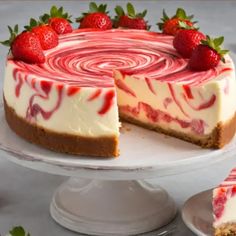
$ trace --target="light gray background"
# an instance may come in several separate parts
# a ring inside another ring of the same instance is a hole
[[[50,218],[49,211],[49,204],[54,191],[66,178],[64,177],[46,174],[24,168],[11,163],[7,161],[4,153],[0,152],[0,234],[4,235],[13,225],[21,225],[31,232],[31,236],[69,236],[78,235],[67,230],[58,225]],[[225,35],[225,48],[230,49],[232,53],[236,53],[236,1],[208,1],[200,0],[196,1],[186,0],[179,1],[175,0],[149,1],[132,1],[138,10],[148,9],[148,13],[147,18],[150,24],[155,25],[150,29],[157,30],[155,24],[161,16],[163,7],[171,16],[178,7],[184,7],[189,14],[194,14],[199,23],[202,31],[213,36]],[[189,173],[185,173],[181,175],[162,178],[153,181],[158,182],[173,195],[177,204],[180,209],[187,198],[196,193],[213,187],[223,179],[231,168],[236,165],[236,156],[221,163],[210,166],[206,164],[206,168]],[[0,1],[0,40],[4,40],[8,38],[7,25],[13,26],[17,23],[22,27],[27,24],[30,17],[36,17],[49,10],[50,6],[54,4],[60,6],[61,5],[75,17],[86,11],[89,1]],[[178,224],[178,229],[174,236],[190,236],[194,235],[184,226],[179,216],[177,220]],[[3,80],[5,55],[8,49],[0,45],[0,66],[1,78]],[[102,3],[108,3],[111,10],[118,4],[125,5],[128,1],[102,1]],[[154,232],[147,235],[157,235]],[[3,85],[1,79],[0,87]]]

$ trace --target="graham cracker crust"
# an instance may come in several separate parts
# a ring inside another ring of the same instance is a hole
[[[227,224],[220,225],[220,227],[215,228],[214,236],[236,236],[236,223],[225,223]]]
[[[63,133],[58,133],[51,131],[30,123],[25,120],[17,115],[13,108],[9,107],[4,99],[5,116],[8,124],[13,131],[20,136],[28,141],[32,143],[37,144],[57,152],[67,153],[72,154],[84,156],[109,157],[114,157],[119,155],[118,148],[118,137],[113,136],[109,137],[97,137],[99,138],[77,136]]]
[[[193,135],[187,134],[172,130],[167,130],[162,128],[157,125],[152,125],[141,122],[133,118],[123,114],[120,111],[120,116],[122,120],[135,124],[142,127],[172,136],[189,142],[195,144],[196,144],[204,148],[213,148],[218,149],[223,148],[226,144],[230,142],[234,136],[236,131],[236,114],[230,119],[226,122],[225,123],[219,122],[214,129],[211,134],[203,136],[197,135]]]

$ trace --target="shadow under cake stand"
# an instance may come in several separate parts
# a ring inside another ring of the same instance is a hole
[[[145,179],[174,175],[190,171],[194,169],[201,168],[222,160],[232,155],[236,148],[236,140],[232,141],[228,146],[221,150],[216,150],[202,149],[199,147],[177,139],[166,136],[128,124],[124,124],[126,131],[121,133],[120,142],[120,146],[121,154],[119,158],[111,158],[107,159],[101,158],[79,157],[52,152],[27,142],[20,138],[13,132],[9,128],[4,117],[3,107],[0,105],[0,149],[6,152],[9,160],[26,167],[48,173],[60,175],[70,176],[69,180],[61,185],[56,191],[52,200],[50,208],[50,212],[53,219],[61,225],[69,229],[74,231],[91,235],[132,235],[147,232],[161,227],[169,223],[176,216],[176,207],[173,200],[164,189],[159,186],[148,183]]]

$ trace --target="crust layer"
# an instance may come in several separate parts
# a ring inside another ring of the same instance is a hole
[[[214,234],[214,236],[235,236],[236,234],[236,223],[226,223],[228,224],[224,224],[219,227],[216,228]]]
[[[139,121],[120,112],[120,115],[121,119],[130,123],[136,124],[145,128],[169,135],[178,138],[182,139],[205,148],[214,148],[218,149],[222,148],[228,143],[229,143],[234,136],[236,131],[236,114],[230,119],[226,122],[225,123],[219,122],[212,132],[208,135],[203,136],[197,135],[192,135],[179,132],[172,130],[167,130],[162,128],[157,125],[153,125],[144,123]]]
[[[118,150],[118,137],[114,136],[108,137],[97,137],[99,138],[77,136],[63,133],[58,133],[51,131],[30,123],[25,120],[17,115],[13,108],[9,107],[4,99],[5,116],[8,124],[13,131],[20,136],[32,143],[37,144],[49,149],[59,152],[67,153],[85,156],[89,156],[110,157],[119,155]]]

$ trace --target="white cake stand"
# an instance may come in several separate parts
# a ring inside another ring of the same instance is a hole
[[[3,107],[0,105],[0,149],[8,153],[7,157],[12,161],[23,166],[37,170],[54,174],[70,176],[69,180],[61,185],[56,191],[52,200],[50,210],[52,218],[61,225],[71,230],[91,235],[132,235],[150,231],[161,227],[169,223],[175,216],[176,212],[176,208],[172,199],[165,190],[158,186],[151,185],[143,180],[146,179],[178,174],[207,166],[216,162],[221,161],[233,154],[236,149],[236,140],[222,150],[207,150],[174,138],[167,137],[163,135],[130,125],[125,124],[125,128],[132,129],[121,134],[121,141],[120,145],[121,153],[120,157],[107,159],[100,158],[78,157],[52,152],[29,143],[18,137],[8,127],[4,117]]]

